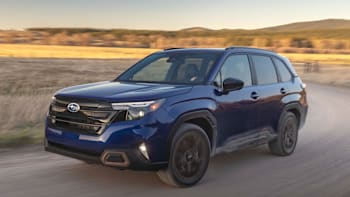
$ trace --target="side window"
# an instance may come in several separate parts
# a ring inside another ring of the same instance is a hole
[[[292,77],[290,72],[284,63],[280,60],[276,58],[273,58],[277,68],[279,71],[280,77],[282,82],[286,82],[291,80]]]
[[[252,58],[255,68],[257,80],[257,83],[260,85],[276,83],[278,82],[277,74],[275,68],[275,67],[270,57],[266,56],[254,55],[252,55]]]
[[[244,82],[244,86],[251,86],[252,84],[252,80],[250,67],[249,60],[247,55],[233,55],[229,57],[228,57],[224,63],[221,69],[222,81],[228,78],[234,78],[242,80]]]

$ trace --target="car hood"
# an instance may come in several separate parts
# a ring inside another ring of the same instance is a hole
[[[62,89],[56,93],[56,96],[60,96],[74,98],[83,98],[103,100],[111,102],[122,102],[139,101],[152,100],[164,98],[181,94],[185,94],[191,90],[192,86],[184,85],[152,84],[154,83],[131,83],[108,81],[100,82],[81,85],[74,86]]]

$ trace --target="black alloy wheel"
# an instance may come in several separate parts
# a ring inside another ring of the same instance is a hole
[[[195,184],[202,179],[207,169],[210,158],[210,143],[207,135],[202,128],[196,125],[192,124],[184,123],[178,130],[173,139],[171,149],[169,161],[167,169],[161,170],[157,172],[157,173],[162,181],[170,185],[181,187],[191,186]]]

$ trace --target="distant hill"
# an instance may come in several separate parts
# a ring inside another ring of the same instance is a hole
[[[200,32],[211,31],[211,29],[202,27],[193,27],[189,28],[186,28],[179,31],[194,32]]]
[[[288,24],[270,27],[268,27],[260,29],[260,30],[271,31],[283,31],[287,32],[298,31],[322,30],[339,29],[350,29],[350,20],[340,19],[324,19],[326,20],[313,21],[303,22],[299,22]]]
[[[274,33],[272,32],[298,32],[303,31],[326,30],[339,30],[350,29],[350,20],[342,19],[325,19],[323,20],[313,21],[299,22],[281,25],[269,27],[258,29],[249,30],[237,28],[233,29],[224,29],[216,30],[204,27],[193,27],[182,29],[177,31],[157,30],[144,30],[122,29],[105,29],[83,28],[29,28],[25,30],[32,31],[42,31],[52,33],[57,33],[65,31],[70,34],[79,33],[92,33],[101,32],[99,33],[105,32],[103,33],[120,32],[118,33],[126,32],[134,34],[138,34],[163,33],[169,32],[173,33],[182,32],[194,33],[219,32],[232,32],[236,33],[239,32],[258,32],[262,31]]]
[[[32,44],[53,45],[92,46],[111,47],[150,48],[195,47],[224,47],[236,45],[241,46],[250,46],[266,48],[280,49],[289,52],[296,51],[295,49],[307,51],[310,53],[316,53],[316,50],[323,50],[328,53],[332,50],[349,50],[350,54],[350,20],[338,19],[328,19],[324,20],[293,23],[284,25],[252,30],[238,29],[222,29],[216,30],[203,27],[193,27],[175,31],[163,30],[143,30],[119,29],[70,28],[30,28],[25,30],[3,31],[0,30],[0,43]]]

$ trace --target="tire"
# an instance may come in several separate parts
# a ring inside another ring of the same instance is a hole
[[[169,160],[167,168],[159,171],[158,170],[157,174],[162,181],[167,184],[172,186],[181,187],[188,187],[193,185],[200,181],[204,176],[209,164],[211,148],[209,139],[203,129],[196,125],[192,124],[185,123],[178,129],[172,141]]]
[[[272,154],[280,156],[287,156],[291,155],[294,151],[297,143],[298,137],[298,121],[294,113],[288,112],[287,112],[282,115],[278,127],[278,134],[277,138],[269,142],[269,148]]]

